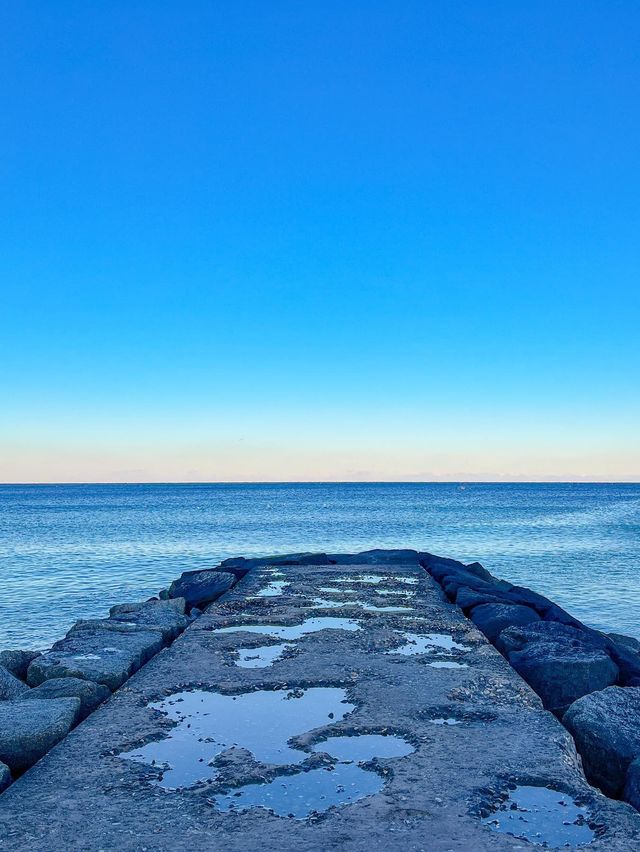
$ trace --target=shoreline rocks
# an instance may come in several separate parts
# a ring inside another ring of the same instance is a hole
[[[578,699],[565,714],[563,722],[574,738],[589,780],[610,796],[619,797],[623,794],[627,775],[631,763],[640,756],[640,688],[624,688],[613,686]],[[637,773],[635,769],[631,783],[635,788],[637,781]]]
[[[540,697],[545,707],[558,717],[573,736],[589,781],[612,797],[622,797],[640,811],[640,641],[615,633],[605,634],[588,627],[551,601],[532,591],[497,579],[477,563],[469,565],[428,554],[421,554],[421,563],[442,588],[446,597],[457,604]]]
[[[8,766],[12,775],[20,774],[35,763],[66,735],[75,723],[80,706],[80,698],[58,698],[27,701],[12,701],[0,702],[0,761]]]

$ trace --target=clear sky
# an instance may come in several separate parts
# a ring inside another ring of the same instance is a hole
[[[201,1],[22,2],[0,12],[0,177],[0,481],[640,479],[640,5],[634,0],[502,0]]]

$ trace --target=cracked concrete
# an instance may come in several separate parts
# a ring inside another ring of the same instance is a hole
[[[627,805],[604,798],[585,782],[570,735],[543,707],[535,694],[455,606],[445,601],[439,587],[420,567],[408,561],[385,565],[382,556],[379,564],[255,567],[237,586],[209,608],[169,648],[164,649],[0,798],[0,835],[11,850],[90,850],[263,850],[388,849],[478,852],[534,848],[525,840],[494,831],[485,818],[505,800],[512,785],[553,786],[585,806],[595,837],[585,849],[610,851],[640,849],[640,815]],[[300,766],[262,764],[246,749],[228,746],[214,761],[219,772],[213,779],[179,790],[162,789],[156,782],[167,768],[124,759],[119,755],[167,738],[175,728],[175,721],[149,706],[180,692],[196,689],[238,695],[257,690],[284,690],[295,693],[322,686],[343,690],[353,711],[297,735],[288,744],[305,752],[305,769],[322,768],[329,758],[313,747],[331,736],[392,733],[414,746],[409,755],[374,761],[373,768],[385,782],[380,792],[303,820],[277,816],[260,807],[237,813],[218,809],[214,800],[234,786],[300,771]],[[323,629],[290,641],[283,655],[265,667],[239,667],[239,651],[283,643],[281,639],[250,632],[216,632],[221,628],[244,625],[296,625],[307,618],[336,617],[357,620],[361,630]],[[393,653],[407,644],[406,634],[449,636],[455,644],[427,647],[419,654]],[[355,600],[380,606],[380,590],[410,592],[402,602],[411,612],[367,610]],[[339,600],[347,605],[326,609],[312,601],[321,586],[323,599]],[[279,595],[257,596],[275,580],[286,580]],[[434,668],[433,662],[458,662],[465,668]]]

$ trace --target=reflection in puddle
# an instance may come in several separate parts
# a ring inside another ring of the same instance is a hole
[[[294,646],[287,643],[278,644],[251,648],[241,648],[235,649],[240,657],[234,662],[238,666],[246,668],[262,668],[270,666],[280,658],[286,649]]]
[[[361,629],[360,623],[352,619],[335,617],[319,617],[307,619],[299,624],[290,626],[276,625],[239,625],[216,629],[212,632],[218,634],[241,632],[256,633],[286,640],[294,640],[325,629],[356,631]]]
[[[428,664],[430,666],[435,668],[448,669],[455,669],[468,668],[468,664],[459,663],[451,661],[435,661]]]
[[[259,598],[279,596],[283,594],[284,590],[291,584],[285,580],[273,580],[265,587],[252,596],[251,597]]]
[[[333,806],[350,804],[365,797],[378,793],[384,786],[384,778],[375,772],[367,770],[356,764],[379,758],[400,758],[413,752],[413,747],[401,737],[377,735],[357,736],[332,737],[314,746],[313,751],[326,753],[337,761],[333,765],[305,771],[292,775],[280,776],[266,784],[248,784],[215,799],[217,807],[224,811],[261,807],[271,810],[277,815],[303,819],[312,813],[325,811]]]
[[[438,650],[443,650],[451,652],[456,650],[465,651],[471,650],[470,646],[466,646],[456,642],[451,635],[435,633],[423,634],[419,634],[403,632],[402,636],[406,640],[406,644],[386,652],[388,654],[415,655],[429,653],[433,653]]]
[[[292,737],[340,720],[353,711],[355,706],[347,702],[345,689],[317,687],[293,692],[282,690],[262,690],[234,696],[202,691],[182,692],[149,706],[177,723],[165,739],[148,743],[140,748],[120,754],[122,758],[162,768],[161,779],[151,782],[168,789],[192,786],[200,781],[216,779],[217,771],[211,764],[216,756],[233,747],[248,749],[258,761],[270,764],[299,764],[308,756],[305,752],[289,747],[287,743]]]
[[[521,786],[510,792],[507,800],[501,805],[499,810],[481,821],[499,832],[509,834],[549,848],[586,845],[596,837],[587,822],[588,817],[587,808],[577,805],[571,796],[543,787]]]
[[[364,762],[379,758],[394,758],[406,756],[415,750],[407,741],[400,737],[391,735],[369,734],[367,735],[350,735],[330,737],[316,744],[312,750],[316,752],[325,752],[342,762]]]
[[[400,606],[377,606],[360,600],[338,601],[319,598],[313,598],[312,601],[317,607],[328,608],[335,608],[352,607],[356,606],[367,611],[386,612],[408,612],[412,610],[412,607]]]
[[[432,724],[443,726],[448,726],[461,724],[461,721],[452,717],[448,718],[435,718],[427,720]]]

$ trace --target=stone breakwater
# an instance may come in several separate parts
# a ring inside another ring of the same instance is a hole
[[[547,599],[492,577],[478,562],[470,565],[411,550],[341,554],[298,554],[259,559],[232,558],[211,569],[186,573],[151,600],[112,607],[108,618],[78,622],[60,642],[41,654],[7,650],[0,656],[5,686],[0,706],[0,752],[6,780],[16,779],[0,798],[0,837],[14,850],[188,850],[305,849],[485,850],[520,849],[529,842],[551,848],[587,846],[595,851],[640,849],[640,816],[617,796],[636,802],[638,749],[632,712],[619,696],[635,696],[640,656],[633,640],[589,630]],[[573,740],[591,781],[608,796],[587,784]]]
[[[231,588],[245,572],[239,569],[187,572],[156,597],[144,601],[113,606],[107,618],[77,621],[63,638],[46,651],[5,650],[0,653],[0,792],[35,763],[161,650],[169,646],[201,612],[200,608],[214,601]]]
[[[422,553],[419,561],[440,584],[447,598],[456,603],[541,698],[546,709],[550,710],[572,734],[588,780],[609,796],[624,799],[640,811],[640,641],[617,633],[604,634],[583,624],[553,602],[527,588],[516,586],[494,577],[478,563],[467,564]]]

